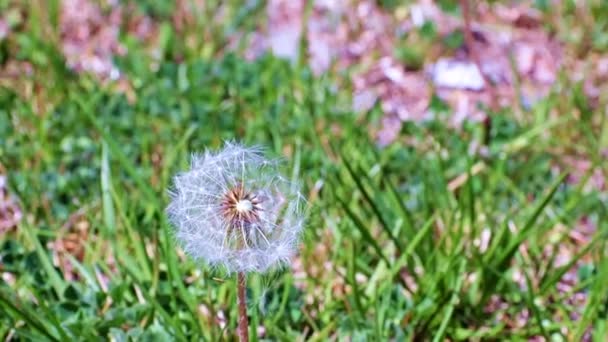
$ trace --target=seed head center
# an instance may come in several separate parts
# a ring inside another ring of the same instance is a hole
[[[242,199],[237,202],[235,208],[239,213],[246,213],[250,212],[253,208],[253,205],[251,201],[247,199]]]
[[[237,185],[225,194],[221,204],[222,213],[224,217],[231,225],[238,226],[249,224],[255,222],[260,219],[259,215],[262,210],[261,201],[253,192],[247,191],[240,185]]]

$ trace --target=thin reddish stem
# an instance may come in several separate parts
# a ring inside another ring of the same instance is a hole
[[[490,99],[490,108],[495,112],[498,108],[498,101],[496,89],[488,76],[484,72],[481,65],[481,60],[475,45],[471,27],[471,13],[470,0],[460,0],[460,4],[463,16],[464,26],[464,37],[465,43],[473,60],[473,61],[482,77],[489,93]],[[492,119],[489,113],[484,120],[484,127],[485,133],[484,142],[485,146],[490,144],[490,134],[492,126]]]
[[[475,39],[473,36],[471,25],[471,12],[472,12],[470,0],[460,0],[460,2],[464,24],[464,37],[465,43],[469,51],[471,57],[486,85],[490,94],[490,105],[493,110],[496,110],[497,103],[495,87],[488,76],[485,73],[482,68],[481,59],[475,46]]]
[[[237,272],[237,291],[238,313],[238,335],[240,342],[249,342],[248,325],[247,309],[246,296],[246,274],[242,272]]]

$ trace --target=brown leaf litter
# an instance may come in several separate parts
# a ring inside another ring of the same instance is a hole
[[[473,47],[465,44],[454,50],[443,48],[441,43],[448,35],[463,31],[463,20],[453,15],[444,13],[433,0],[420,0],[409,6],[399,7],[392,13],[381,8],[373,1],[343,1],[318,0],[314,2],[305,26],[308,44],[308,61],[314,72],[352,70],[353,106],[356,111],[367,111],[378,101],[384,113],[381,129],[375,133],[380,144],[387,144],[395,140],[403,122],[424,120],[433,117],[429,104],[433,91],[451,106],[453,124],[458,125],[465,120],[483,120],[486,111],[479,109],[479,104],[488,107],[493,100],[503,107],[518,103],[526,108],[547,94],[557,79],[557,74],[563,62],[563,44],[542,29],[543,17],[528,4],[511,5],[497,4],[479,4],[473,7],[471,30],[475,43]],[[248,53],[248,57],[254,57],[269,49],[279,56],[292,60],[297,58],[305,13],[304,1],[270,0],[267,5],[267,26],[255,33]],[[394,55],[401,43],[415,48],[426,44],[415,37],[418,29],[428,22],[435,24],[438,38],[422,54],[424,68],[418,70],[410,68]],[[473,48],[476,50],[483,73],[479,74],[472,57]],[[492,95],[483,75],[492,81],[495,90]]]
[[[123,5],[113,1],[109,1],[104,8],[94,1],[88,0],[62,0],[61,5],[60,27],[61,33],[61,47],[68,67],[78,73],[90,73],[106,84],[111,84],[115,90],[125,93],[130,100],[134,101],[135,95],[130,80],[123,75],[112,59],[116,56],[123,56],[127,53],[127,49],[119,40],[122,25],[127,32],[137,39],[150,45],[154,42],[157,35],[157,26],[149,17],[138,14],[133,4]],[[152,50],[150,55],[154,55]]]

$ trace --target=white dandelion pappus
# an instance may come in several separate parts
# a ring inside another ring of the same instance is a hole
[[[170,192],[171,201],[167,209],[169,219],[175,228],[177,238],[186,253],[195,259],[204,261],[212,266],[223,266],[230,272],[262,272],[288,261],[294,252],[303,226],[303,197],[299,191],[299,185],[289,181],[279,173],[279,161],[266,159],[260,148],[243,146],[237,143],[227,142],[223,149],[215,153],[208,151],[201,155],[193,155],[190,170],[174,177],[174,189]]]

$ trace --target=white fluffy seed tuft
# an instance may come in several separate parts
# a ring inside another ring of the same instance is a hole
[[[295,250],[303,224],[303,210],[304,200],[297,183],[289,181],[280,174],[278,161],[264,158],[261,148],[247,147],[237,143],[227,142],[222,150],[215,153],[208,151],[200,155],[193,155],[191,169],[174,177],[174,189],[170,191],[171,201],[167,209],[169,219],[175,228],[177,238],[187,254],[214,267],[224,266],[229,272],[263,272],[273,267],[289,261]]]

